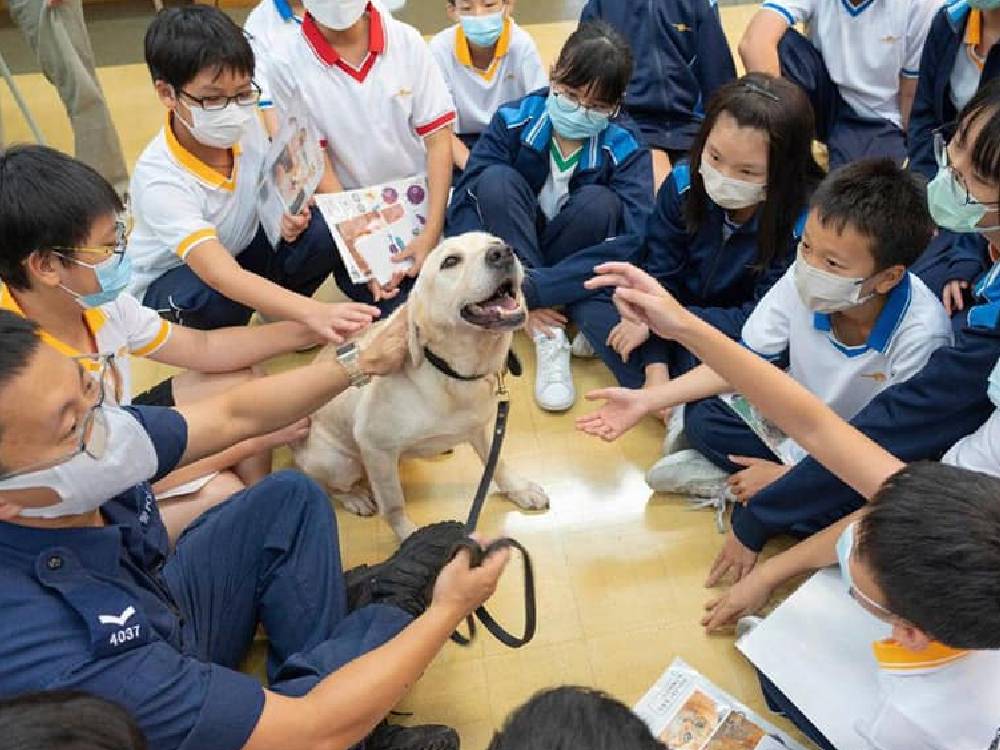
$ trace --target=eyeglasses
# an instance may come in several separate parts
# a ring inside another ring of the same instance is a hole
[[[79,364],[81,380],[85,380],[87,391],[96,390],[95,401],[78,424],[75,433],[76,448],[70,453],[60,458],[37,463],[0,476],[1,481],[52,468],[67,462],[81,454],[85,454],[96,460],[101,459],[108,448],[109,429],[106,417],[102,408],[106,398],[106,385],[108,377],[116,377],[113,360],[115,355],[85,355],[72,358]]]
[[[82,265],[93,265],[83,262],[74,256],[84,254],[100,257],[99,263],[103,263],[108,259],[116,256],[119,264],[124,257],[128,242],[133,226],[133,220],[130,212],[122,215],[115,221],[116,238],[114,245],[92,246],[85,246],[73,248],[58,246],[50,249],[67,260]]]
[[[582,109],[586,111],[588,118],[595,124],[599,124],[599,120],[593,117],[594,114],[603,117],[614,118],[621,112],[621,105],[609,106],[588,105],[582,102],[573,95],[563,90],[553,90],[555,102],[559,109],[567,114],[576,112]]]
[[[949,141],[942,132],[944,128],[940,128],[934,131],[934,152],[936,161],[940,169],[948,169],[952,174],[956,183],[964,197],[965,205],[977,205],[986,207],[987,211],[1000,211],[1000,201],[980,201],[973,196],[964,178],[952,164],[949,152]]]
[[[245,107],[254,106],[260,102],[262,90],[256,82],[252,82],[250,90],[241,92],[233,96],[220,96],[198,97],[180,89],[180,93],[203,109],[209,111],[217,111],[225,109],[229,104],[234,102],[239,106]]]

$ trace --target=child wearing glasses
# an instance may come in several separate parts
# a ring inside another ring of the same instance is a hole
[[[358,302],[327,304],[310,298],[331,272],[347,277],[329,231],[317,212],[304,208],[299,215],[283,217],[278,248],[272,247],[260,225],[258,210],[258,184],[269,143],[256,107],[261,93],[253,79],[255,59],[244,32],[224,13],[207,5],[168,9],[155,17],[145,37],[145,56],[158,96],[167,111],[165,126],[141,154],[133,174],[130,191],[136,225],[128,243],[134,271],[129,293],[170,319],[201,330],[246,324],[255,310],[271,319],[299,321],[325,341],[340,342],[364,329],[380,310]],[[344,292],[355,299],[359,290],[352,285],[341,285]]]
[[[472,151],[465,172],[456,187],[448,212],[447,235],[452,236],[471,231],[486,231],[510,243],[527,270],[524,291],[530,312],[528,326],[536,347],[537,363],[535,398],[540,407],[553,412],[569,409],[577,398],[570,368],[570,345],[564,329],[569,320],[586,329],[589,318],[604,308],[600,296],[582,287],[595,264],[613,258],[632,258],[639,250],[653,195],[651,158],[635,130],[617,117],[634,62],[627,41],[609,25],[597,20],[580,25],[566,42],[551,73],[552,86],[502,106]]]
[[[302,323],[284,322],[262,326],[199,331],[170,323],[123,291],[131,278],[131,262],[125,250],[128,224],[121,201],[112,186],[92,168],[53,149],[41,146],[17,146],[0,153],[0,250],[0,308],[36,321],[46,342],[64,354],[78,358],[84,368],[97,375],[100,357],[110,361],[103,384],[108,403],[173,407],[196,402],[255,378],[254,366],[267,359],[314,343],[318,336]],[[306,428],[300,426],[244,443],[163,478],[154,488],[171,539],[175,539],[191,520],[239,490],[264,478],[271,470],[271,449],[296,437]],[[187,370],[134,397],[130,363],[132,355]]]

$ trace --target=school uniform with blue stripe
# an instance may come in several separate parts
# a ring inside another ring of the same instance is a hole
[[[597,264],[611,260],[634,261],[638,255],[653,200],[651,157],[627,119],[616,118],[603,132],[583,144],[578,163],[568,182],[568,192],[558,200],[558,213],[552,213],[553,128],[546,110],[548,89],[542,89],[500,108],[472,151],[465,172],[456,187],[447,213],[446,236],[455,236],[471,231],[487,231],[510,244],[527,270],[523,289],[530,309],[564,306],[570,318],[584,329],[588,327],[588,318],[600,309],[599,292],[586,291],[584,284]],[[602,343],[598,353],[610,364],[615,355]]]
[[[688,151],[702,121],[706,103],[720,86],[735,79],[736,73],[730,49],[720,21],[716,0],[589,0],[581,13],[581,22],[598,19],[608,22],[627,38],[633,52],[635,65],[624,103],[626,111],[637,123],[646,146],[670,151]]]
[[[954,345],[935,350],[924,369],[910,380],[886,389],[852,420],[852,425],[902,461],[938,460],[960,439],[975,432],[987,421],[995,408],[987,395],[987,381],[1000,356],[1000,264],[977,284],[975,304],[965,316],[966,324],[957,334]],[[808,456],[780,479],[762,490],[733,519],[733,531],[742,544],[752,550],[761,551],[767,539],[786,532],[801,536],[815,533],[865,505],[864,499]]]

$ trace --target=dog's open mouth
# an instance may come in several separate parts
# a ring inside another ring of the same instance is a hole
[[[466,322],[479,327],[491,329],[514,329],[519,327],[524,323],[526,316],[525,312],[516,295],[513,281],[508,279],[496,289],[491,296],[479,302],[465,305],[461,311],[461,316]]]

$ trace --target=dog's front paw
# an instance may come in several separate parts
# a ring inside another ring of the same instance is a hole
[[[374,500],[371,496],[360,490],[357,490],[350,493],[339,495],[340,500],[347,511],[356,515],[366,517],[370,517],[377,514],[377,506]]]
[[[504,493],[507,497],[521,508],[527,510],[545,510],[549,508],[550,502],[546,492],[538,485],[532,482],[525,481],[522,488]]]

